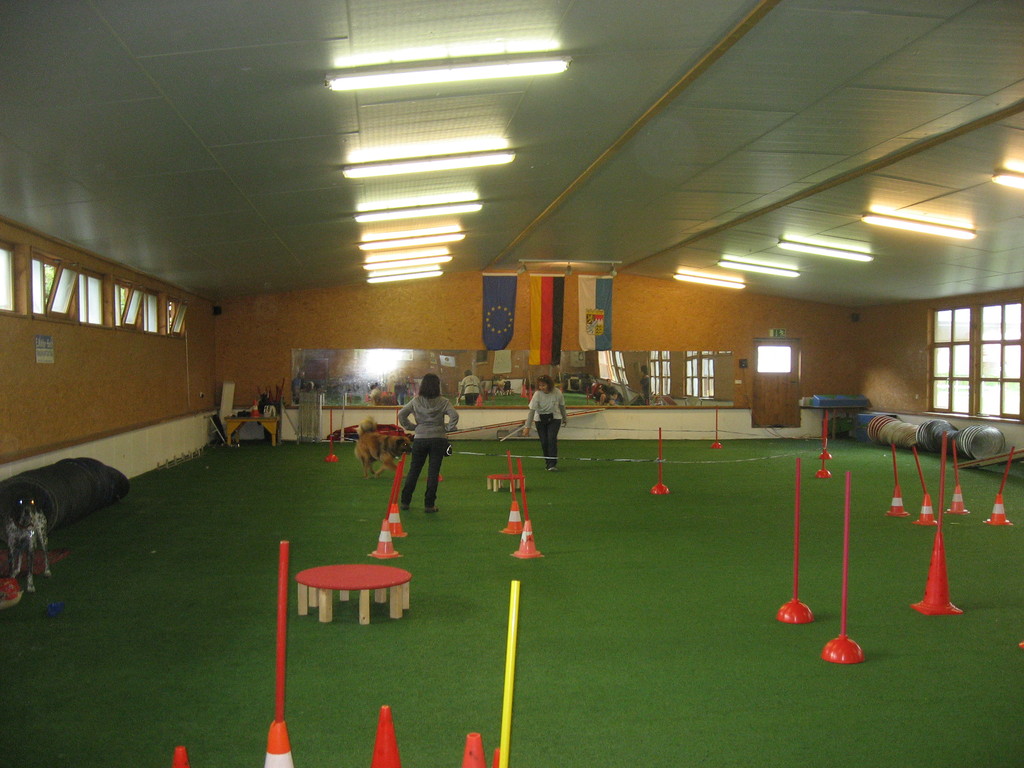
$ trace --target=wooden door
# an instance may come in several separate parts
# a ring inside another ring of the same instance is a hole
[[[799,340],[782,338],[778,339],[756,339],[753,381],[753,398],[751,413],[752,427],[800,427],[801,415],[799,404],[800,392],[800,349]]]

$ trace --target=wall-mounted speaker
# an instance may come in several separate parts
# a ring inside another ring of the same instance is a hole
[[[213,305],[212,309],[212,313],[214,316],[218,316],[222,314],[222,307],[219,305]]]

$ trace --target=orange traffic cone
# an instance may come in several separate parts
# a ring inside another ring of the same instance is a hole
[[[923,499],[919,518],[912,523],[919,525],[937,525],[933,510],[930,494],[925,492]]]
[[[983,522],[990,525],[1014,525],[1006,519],[1002,493],[998,493],[994,505],[990,518]]]
[[[369,556],[381,559],[394,558],[402,556],[393,548],[392,537],[389,522],[386,516],[382,522],[381,531],[379,536],[377,549],[373,552],[369,553]]]
[[[401,768],[401,764],[390,707],[384,704],[380,711],[372,759],[371,768]]]
[[[950,507],[945,511],[950,514],[969,514],[970,512],[965,508],[961,486],[958,483],[955,487]]]
[[[190,768],[186,747],[182,746],[175,747],[173,758],[172,768]]]
[[[493,755],[492,768],[499,768],[500,756],[500,748],[496,748]],[[1024,643],[1021,643],[1022,647],[1024,647]]]
[[[949,591],[944,547],[941,528],[936,531],[931,562],[923,601],[910,606],[924,615],[949,615],[962,614],[962,610],[952,605],[949,599]]]
[[[258,400],[254,400],[254,402],[250,410],[250,417],[254,418],[258,418],[260,414],[258,404]]]
[[[902,517],[909,516],[909,513],[905,509],[903,503],[901,491],[898,482],[895,486],[893,493],[890,510],[886,514],[889,516],[897,516]]]
[[[509,515],[507,526],[499,532],[506,534],[521,534],[523,531],[523,525],[517,500],[513,490],[513,495]]]
[[[399,509],[397,503],[392,502],[389,509],[388,524],[389,530],[392,537],[404,537],[408,535],[403,529]]]
[[[289,739],[285,722],[281,720],[275,720],[271,725],[269,730],[267,751],[264,768],[294,768]]]
[[[534,540],[531,521],[528,519],[524,523],[519,550],[511,555],[522,559],[544,557],[536,548]]]
[[[482,736],[478,733],[471,733],[467,735],[462,765],[462,768],[486,768],[486,764],[483,752]]]

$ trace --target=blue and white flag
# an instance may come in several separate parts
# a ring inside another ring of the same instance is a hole
[[[579,342],[582,350],[612,350],[612,299],[613,277],[582,276],[578,277],[579,293],[578,299],[579,311]]]
[[[517,275],[483,275],[483,306],[482,339],[486,350],[503,350],[511,341],[514,329],[514,319],[518,279]]]

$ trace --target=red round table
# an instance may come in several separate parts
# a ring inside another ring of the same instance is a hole
[[[359,624],[370,624],[370,592],[374,591],[376,603],[385,603],[388,590],[390,590],[390,618],[401,618],[404,609],[409,609],[409,583],[413,574],[403,569],[380,565],[328,565],[303,570],[296,574],[295,579],[298,584],[298,615],[307,615],[311,606],[319,608],[319,621],[326,623],[333,620],[333,592],[338,590],[340,599],[347,602],[350,591],[359,591]]]

